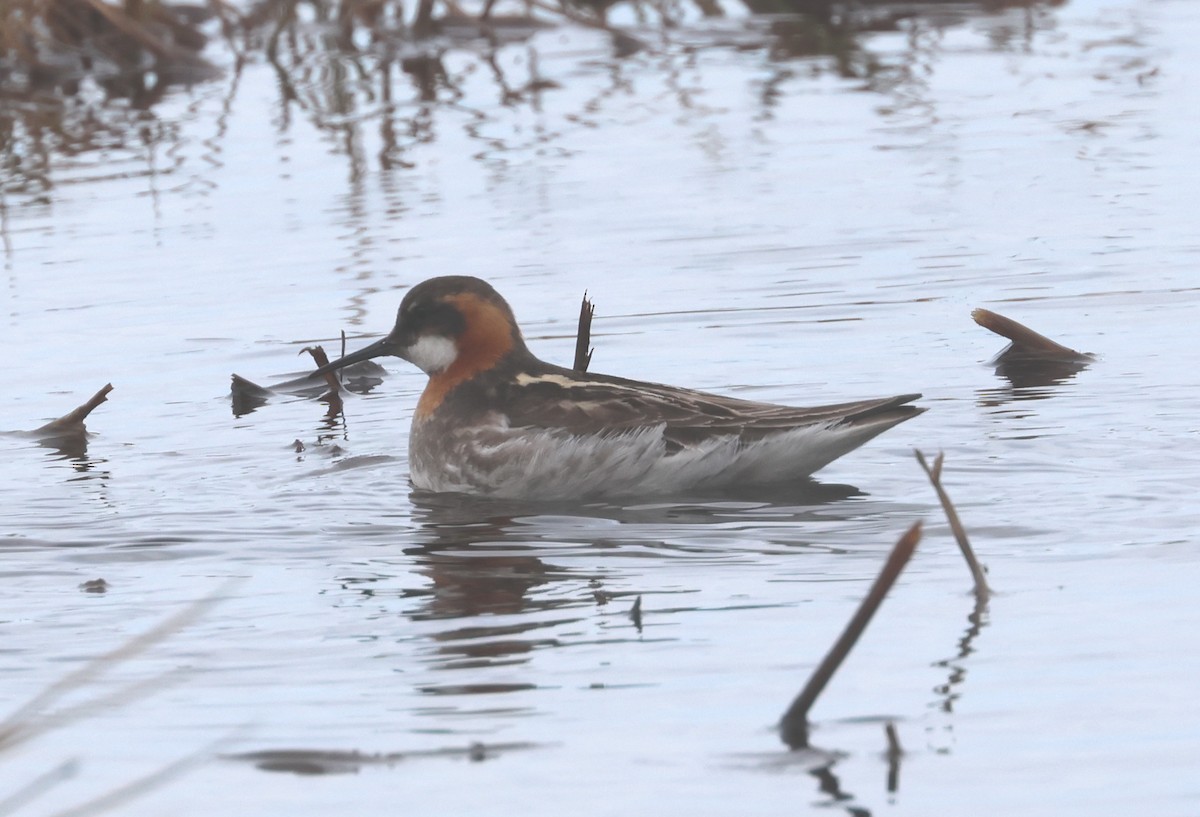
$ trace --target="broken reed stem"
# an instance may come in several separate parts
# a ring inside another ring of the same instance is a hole
[[[585,291],[581,304],[579,316],[573,370],[581,374],[586,373],[590,363],[594,349],[590,348],[590,336],[592,320],[594,315],[594,304],[589,300]]]
[[[298,354],[309,353],[318,368],[328,365],[330,361],[322,346],[305,347]],[[341,390],[339,370],[324,372],[324,378],[333,395],[338,396]],[[343,334],[342,342],[344,347],[345,339]]]
[[[903,754],[903,750],[898,738],[898,734],[894,722],[888,721],[885,725],[885,734],[887,739],[888,747],[887,754],[890,759],[897,758]]]
[[[952,531],[972,574],[975,584],[974,593],[982,600],[986,600],[992,592],[986,581],[986,574],[975,555],[964,528],[952,503],[941,483],[941,474],[944,457],[943,453],[939,453],[931,469],[920,450],[914,449],[917,459],[929,478],[938,496]]]
[[[921,521],[911,526],[894,546],[878,577],[843,632],[813,673],[806,685],[782,717],[780,725],[782,740],[791,749],[796,750],[808,747],[808,712],[834,673],[844,660],[866,627],[909,560],[921,538]]]
[[[885,729],[888,745],[886,756],[888,764],[887,787],[888,793],[895,793],[898,789],[900,760],[903,755],[903,750],[899,742],[894,722],[888,721],[885,725]]]
[[[97,406],[106,401],[108,394],[114,389],[110,382],[96,392],[88,401],[67,414],[36,429],[35,433],[51,433],[72,430],[78,427]]]

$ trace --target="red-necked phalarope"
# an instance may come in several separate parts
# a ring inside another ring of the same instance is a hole
[[[909,404],[918,394],[807,408],[768,404],[598,374],[582,374],[538,360],[527,348],[510,306],[488,283],[474,277],[452,276],[429,279],[412,288],[401,302],[395,327],[384,339],[320,368],[320,373],[388,354],[410,361],[430,376],[412,420],[409,455],[411,480],[417,488],[441,492],[463,492],[515,498],[570,498],[601,495],[650,495],[743,484],[773,483],[807,476],[888,429],[925,411]]]

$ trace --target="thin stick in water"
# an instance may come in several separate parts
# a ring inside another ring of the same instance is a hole
[[[585,291],[581,305],[580,310],[573,368],[575,372],[582,374],[586,372],[590,363],[594,349],[590,347],[590,336],[592,320],[594,313],[594,304],[589,300]]]
[[[912,555],[921,537],[921,522],[915,522],[895,545],[879,575],[847,626],[828,653],[818,666],[804,688],[784,714],[780,725],[782,740],[793,750],[806,748],[808,744],[808,712],[834,673],[844,660],[866,627]]]
[[[888,744],[888,749],[887,753],[889,758],[897,758],[904,754],[902,747],[899,742],[896,728],[894,722],[888,721],[885,725],[885,733]]]
[[[894,794],[898,789],[900,760],[904,753],[898,739],[896,728],[892,721],[888,721],[885,725],[885,729],[888,745],[886,756],[888,762],[887,791]]]
[[[915,450],[916,458],[928,476],[939,498],[951,529],[973,576],[976,595],[983,599],[987,598],[991,592],[986,580],[986,572],[980,564],[975,555],[964,528],[952,503],[941,483],[941,474],[944,456],[939,452],[931,469],[920,450]]]
[[[329,396],[329,416],[334,417],[344,409],[341,397],[340,370],[336,371],[327,371],[323,374],[327,384],[330,388]],[[303,348],[300,353],[308,352],[313,358],[318,368],[325,366],[329,363],[328,356],[321,345]],[[345,340],[343,331],[343,347]]]

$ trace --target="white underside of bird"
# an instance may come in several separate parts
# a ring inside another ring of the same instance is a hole
[[[690,490],[787,481],[806,477],[895,424],[891,422],[865,423],[824,422],[778,432],[748,443],[735,435],[718,435],[675,451],[668,450],[664,423],[614,434],[574,434],[564,429],[511,427],[506,417],[493,414],[487,423],[454,430],[442,430],[429,440],[421,422],[414,423],[410,451],[410,478],[416,488],[439,492],[481,493],[502,498],[542,499],[667,494]]]

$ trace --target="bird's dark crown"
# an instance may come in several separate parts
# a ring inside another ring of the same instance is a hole
[[[502,296],[487,282],[471,276],[443,276],[426,280],[413,287],[403,299],[398,311],[394,333],[399,341],[411,341],[425,335],[434,334],[456,339],[483,327],[471,325],[485,322],[493,324],[503,323],[507,334],[515,346],[525,347],[512,309]]]

